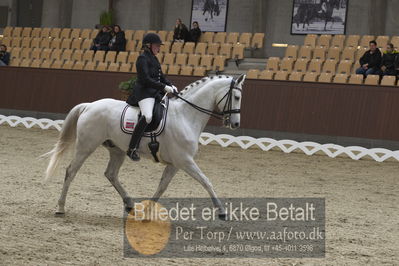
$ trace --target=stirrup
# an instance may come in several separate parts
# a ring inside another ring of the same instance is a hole
[[[139,161],[140,159],[140,157],[137,151],[137,149],[130,149],[127,151],[127,155],[131,160],[135,161]]]

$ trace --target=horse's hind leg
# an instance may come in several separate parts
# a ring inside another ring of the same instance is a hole
[[[104,174],[117,191],[121,197],[124,203],[127,210],[130,211],[133,207],[133,202],[132,198],[128,196],[128,194],[121,184],[118,178],[118,174],[121,166],[123,163],[126,156],[126,153],[119,148],[117,147],[106,147],[109,151],[110,155],[110,159],[106,170]]]
[[[78,171],[84,162],[88,157],[96,148],[97,147],[94,147],[83,149],[81,145],[82,145],[80,141],[78,144],[77,142],[76,148],[75,155],[71,163],[67,168],[61,195],[58,201],[58,205],[56,213],[56,215],[63,215],[65,212],[65,203],[68,191],[69,188],[71,183],[75,177]]]
[[[156,192],[155,193],[152,199],[154,201],[158,201],[167,188],[170,182],[177,172],[178,170],[177,168],[171,165],[167,165],[165,169],[164,170],[162,177]]]

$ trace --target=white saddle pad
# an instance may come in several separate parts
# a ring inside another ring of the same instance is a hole
[[[122,131],[128,134],[132,134],[138,120],[139,108],[137,107],[133,107],[129,105],[126,105],[122,113],[121,120],[121,127]]]
[[[139,108],[138,107],[134,107],[127,104],[124,109],[121,116],[120,121],[121,130],[125,133],[128,134],[132,134],[136,125],[138,121],[138,116],[140,112]],[[166,120],[168,105],[168,101],[166,101],[166,107],[164,111],[163,118],[159,124],[158,128],[152,132],[148,132],[144,133],[145,138],[146,137],[150,137],[152,133],[153,135],[158,136],[161,134],[164,129]]]

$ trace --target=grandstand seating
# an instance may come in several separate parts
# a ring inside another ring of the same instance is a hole
[[[353,74],[352,74],[349,79],[348,83],[351,84],[363,84],[363,75]]]
[[[287,80],[289,73],[290,72],[286,71],[282,70],[284,71],[278,71],[275,73],[274,80],[282,81]]]
[[[395,86],[396,84],[396,77],[394,76],[384,76],[381,81],[381,85],[384,86]]]
[[[336,74],[333,79],[333,83],[347,83],[348,77],[348,75],[346,74]]]
[[[264,70],[260,72],[258,78],[261,79],[268,80],[272,80],[274,76],[274,73],[276,72],[268,70]]]
[[[356,75],[356,69],[360,68],[359,58],[368,50],[369,42],[375,39],[379,48],[384,50],[388,42],[394,43],[395,48],[399,48],[399,36],[395,36],[391,37],[387,36],[357,35],[337,35],[333,36],[308,34],[304,39],[304,43],[302,46],[296,45],[288,45],[283,58],[273,57],[268,58],[265,70],[251,69],[248,72],[248,78],[274,80],[284,80],[310,82],[327,82],[355,84],[379,85],[388,86],[396,86],[396,76],[385,76],[380,80],[379,75],[372,75],[364,80],[363,75]]]
[[[100,51],[96,53],[90,50],[92,42],[98,31],[90,29],[6,27],[0,42],[8,46],[12,57],[11,66],[60,68],[65,69],[84,69],[102,71],[108,71],[135,72],[135,63],[141,49],[141,40],[145,33],[155,31],[133,30],[125,30],[127,41],[127,51],[118,53]],[[379,48],[384,49],[388,42],[392,42],[399,49],[399,36],[347,35],[306,35],[303,45],[289,45],[286,49],[284,58],[270,57],[264,70],[248,70],[248,78],[285,80],[311,82],[319,81],[326,82],[377,85],[396,86],[396,78],[387,76],[381,80],[375,76],[371,76],[364,80],[361,75],[355,75],[355,70],[360,66],[358,62],[360,58],[368,48],[369,41],[376,39]],[[199,43],[189,43],[172,42],[173,36],[173,31],[157,31],[164,43],[160,53],[157,57],[166,73],[189,75],[200,75],[212,70],[217,71],[224,71],[226,60],[231,59],[243,59],[245,49],[254,49],[263,47],[264,33],[208,32],[203,34]]]
[[[206,69],[203,67],[196,67],[195,69],[194,67],[193,76],[205,76],[206,72]]]
[[[310,62],[307,72],[311,72],[313,73],[320,74],[322,69],[322,65],[323,61],[320,59],[312,59]]]
[[[309,46],[313,48],[316,46],[317,39],[317,35],[313,34],[309,34],[305,37],[304,42],[304,44],[305,46]]]
[[[193,73],[193,67],[189,66],[185,66],[181,67],[180,75],[182,75],[191,76]]]
[[[289,79],[287,80],[294,81],[302,81],[302,79],[304,75],[304,73],[303,72],[299,72],[295,71],[293,72],[289,75]]]
[[[319,82],[330,83],[332,82],[333,74],[331,73],[321,73],[318,79]]]
[[[312,48],[308,46],[302,46],[299,50],[298,58],[303,59],[311,59],[312,57]]]
[[[145,33],[156,31],[132,30],[124,30],[127,41],[126,52],[116,53],[99,51],[95,53],[90,50],[93,38],[98,34],[98,30],[89,29],[53,28],[6,27],[3,33],[4,37],[0,41],[10,48],[13,66],[20,66],[49,67],[53,68],[99,70],[133,72],[135,68],[135,62],[141,49],[141,41]],[[164,43],[158,56],[159,61],[165,65],[168,73],[180,73],[180,67],[182,73],[186,74],[200,75],[210,70],[223,71],[226,61],[231,58],[238,59],[244,59],[244,49],[254,49],[263,47],[264,39],[264,33],[257,33],[217,32],[206,32],[202,34],[200,43],[183,43],[175,42],[172,46],[173,31],[157,31]]]
[[[316,82],[319,74],[315,72],[308,72],[304,75],[303,80],[305,82]]]
[[[259,75],[260,71],[261,70],[256,69],[252,69],[247,72],[247,76],[245,76],[249,79],[257,79]]]
[[[364,82],[364,84],[369,85],[378,85],[379,83],[380,76],[378,75],[368,75]]]
[[[337,47],[341,49],[345,48],[344,47],[345,41],[345,35],[336,35],[332,38],[331,43],[331,47]]]
[[[278,57],[270,57],[267,62],[266,70],[274,71],[278,71],[279,70],[279,66],[280,60]]]
[[[330,43],[331,41],[332,35],[320,35],[320,37],[318,39],[317,45],[323,47],[330,47]]]

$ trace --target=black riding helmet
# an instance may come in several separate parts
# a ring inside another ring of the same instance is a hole
[[[148,44],[161,44],[162,46],[162,41],[158,35],[154,33],[149,33],[145,35],[142,42],[143,45]]]

